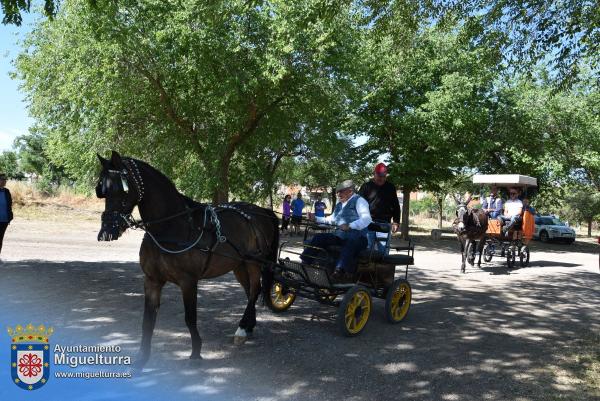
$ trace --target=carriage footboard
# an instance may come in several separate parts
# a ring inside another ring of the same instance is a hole
[[[299,284],[316,288],[329,288],[333,286],[327,268],[319,265],[310,265],[285,259],[280,259],[278,264],[275,265],[274,270],[277,276],[280,276],[282,279],[290,284]]]

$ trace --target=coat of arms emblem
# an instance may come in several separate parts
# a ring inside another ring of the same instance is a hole
[[[43,325],[35,327],[31,323],[24,327],[18,324],[14,329],[9,327],[7,331],[11,339],[11,374],[13,383],[26,390],[34,390],[43,386],[48,380],[50,376],[50,345],[48,341],[53,332],[53,328],[47,328]]]

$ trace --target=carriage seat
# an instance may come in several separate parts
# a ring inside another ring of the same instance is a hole
[[[412,265],[414,261],[413,257],[408,255],[403,254],[387,255],[381,252],[375,250],[365,249],[359,253],[359,263],[367,263],[371,262],[389,264],[396,266],[401,265]],[[337,255],[341,252],[341,246],[327,246],[327,251],[331,253],[332,256]]]
[[[412,265],[414,261],[413,257],[405,254],[396,254],[392,255],[381,252],[375,250],[371,251],[370,249],[365,249],[359,253],[359,258],[360,262],[372,262],[379,263],[388,264],[396,266],[403,265]]]

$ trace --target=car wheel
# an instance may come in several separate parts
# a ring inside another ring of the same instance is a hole
[[[549,240],[549,236],[547,232],[548,231],[541,231],[540,234],[540,241],[544,242],[548,242]]]

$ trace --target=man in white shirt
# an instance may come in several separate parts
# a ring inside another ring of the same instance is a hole
[[[337,227],[334,233],[326,233],[316,234],[310,242],[311,247],[325,248],[329,246],[343,246],[336,262],[332,279],[343,281],[350,280],[356,270],[359,252],[367,247],[367,227],[372,221],[368,202],[363,198],[355,193],[354,185],[351,180],[345,180],[336,187],[338,202],[332,214],[326,217],[311,217],[319,223],[335,225]],[[306,263],[314,263],[314,257],[320,253],[316,248],[306,247],[300,258]]]
[[[512,228],[517,221],[520,221],[523,208],[523,202],[517,197],[521,194],[519,188],[515,187],[511,187],[509,190],[509,199],[504,204],[504,211],[503,215],[497,217],[504,226],[502,231],[506,233]],[[504,223],[508,222],[508,224]]]

